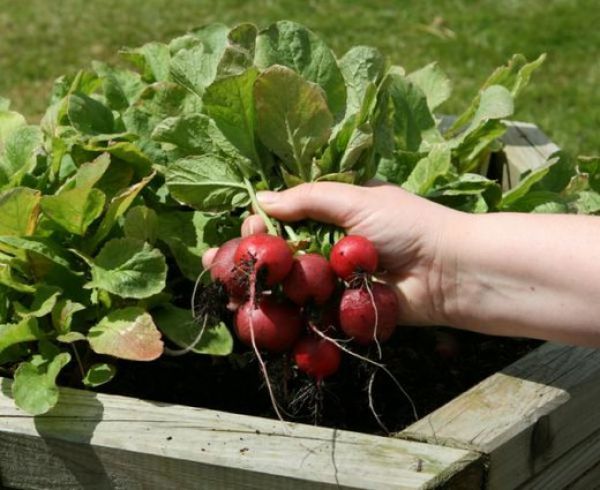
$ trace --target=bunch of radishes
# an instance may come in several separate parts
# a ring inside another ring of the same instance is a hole
[[[399,307],[395,292],[388,285],[372,280],[378,266],[378,254],[373,244],[363,236],[349,235],[339,240],[331,249],[330,260],[318,254],[298,252],[295,256],[287,242],[279,236],[261,233],[225,242],[218,250],[211,265],[211,276],[214,281],[222,284],[229,298],[230,309],[234,309],[234,326],[236,334],[241,341],[259,351],[279,353],[292,351],[297,368],[320,382],[338,370],[342,351],[351,352],[340,344],[338,327],[348,339],[362,345],[387,341],[394,331]]]

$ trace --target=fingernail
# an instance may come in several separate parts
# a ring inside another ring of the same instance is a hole
[[[264,205],[272,204],[272,203],[276,202],[279,197],[277,193],[276,192],[268,191],[259,191],[256,196],[259,203],[259,204]]]

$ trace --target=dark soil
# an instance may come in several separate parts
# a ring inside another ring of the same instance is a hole
[[[457,330],[407,327],[399,329],[393,338],[383,346],[383,361],[413,399],[419,418],[443,405],[483,379],[518,359],[537,346],[539,341],[491,337]],[[119,362],[117,379],[98,389],[104,392],[136,397],[149,400],[207,408],[243,414],[275,417],[255,356],[240,345],[236,350],[240,353],[227,358],[214,358],[191,354],[180,357],[165,357],[153,363]],[[374,368],[345,354],[340,371],[317,387],[314,382],[292,368],[288,358],[280,356],[267,358],[272,383],[287,419],[370,433],[384,433],[370,411],[366,387]],[[408,400],[383,372],[378,371],[373,387],[373,403],[382,421],[391,432],[400,430],[415,420]],[[360,352],[375,360],[375,350]]]

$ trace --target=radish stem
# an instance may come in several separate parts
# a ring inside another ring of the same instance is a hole
[[[288,236],[292,241],[296,242],[300,241],[300,240],[299,236],[298,236],[290,225],[284,225],[284,229],[286,232]]]
[[[258,215],[262,218],[267,228],[269,234],[276,236],[279,236],[276,228],[272,221],[260,206],[256,197],[256,193],[250,181],[245,177],[244,181],[253,206]]]

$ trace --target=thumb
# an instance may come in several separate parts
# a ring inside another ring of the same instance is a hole
[[[351,226],[352,219],[357,213],[365,199],[368,189],[348,184],[328,182],[302,184],[286,190],[278,192],[265,191],[257,193],[258,202],[266,213],[281,221],[296,221],[306,219],[310,219],[346,228]]]

